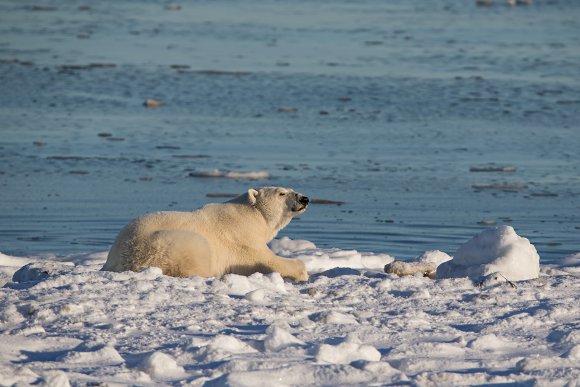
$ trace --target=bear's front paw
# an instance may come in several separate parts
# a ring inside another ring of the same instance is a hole
[[[309,277],[309,276],[304,266],[294,278],[291,278],[295,281],[300,282],[304,282],[308,281]]]

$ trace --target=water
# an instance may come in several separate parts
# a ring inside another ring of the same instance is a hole
[[[181,10],[168,10],[164,1],[102,1],[87,8],[61,0],[35,8],[16,1],[3,1],[0,11],[0,252],[13,255],[54,254],[107,250],[122,224],[142,213],[159,210],[191,210],[212,200],[208,193],[241,193],[254,186],[287,185],[313,198],[343,201],[343,205],[314,205],[280,234],[310,240],[319,246],[389,253],[400,259],[409,259],[431,248],[452,254],[458,246],[491,223],[512,225],[535,244],[544,263],[580,251],[580,166],[577,155],[580,142],[580,4],[574,1],[538,1],[528,7],[478,7],[471,1],[318,2],[314,1],[279,2],[273,1],[203,1],[183,4]],[[256,181],[189,177],[190,172],[215,169],[230,171],[267,171],[273,175],[270,180]],[[490,166],[515,168],[515,172],[471,172],[469,168]],[[164,102],[160,108],[148,109],[142,105],[148,97]],[[89,69],[65,66],[102,64]]]

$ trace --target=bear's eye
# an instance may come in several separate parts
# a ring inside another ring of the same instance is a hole
[[[286,196],[286,193],[284,192],[279,192],[279,196]]]

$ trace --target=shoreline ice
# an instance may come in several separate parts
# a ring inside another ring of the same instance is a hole
[[[399,276],[384,273],[382,267],[395,258],[385,255],[335,249],[319,249],[310,241],[281,238],[270,245],[279,255],[304,260],[312,277],[306,283],[285,283],[278,274],[228,275],[221,278],[176,278],[164,276],[157,267],[138,273],[100,272],[106,253],[71,256],[64,259],[12,257],[0,253],[0,266],[5,284],[0,293],[0,385],[19,383],[112,383],[218,385],[258,385],[361,384],[378,383],[436,385],[445,384],[518,383],[572,385],[580,378],[580,342],[577,299],[580,289],[577,270],[579,253],[562,260],[562,266],[542,265],[538,278],[517,282],[516,289],[503,280],[478,283],[466,277],[432,280],[421,275]],[[427,252],[420,260],[444,261],[444,255]],[[26,268],[20,268],[28,259],[37,263]],[[7,278],[18,270],[16,283]]]

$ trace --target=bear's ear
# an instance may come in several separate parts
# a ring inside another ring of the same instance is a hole
[[[249,189],[248,192],[248,200],[251,205],[253,205],[256,203],[256,199],[259,193],[257,190],[253,189]]]

